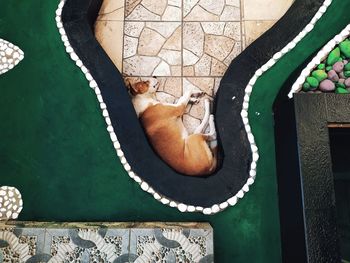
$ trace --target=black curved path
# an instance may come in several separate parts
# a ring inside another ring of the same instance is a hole
[[[178,202],[196,206],[209,207],[215,204],[220,204],[235,195],[244,185],[249,177],[249,173],[251,161],[251,152],[245,129],[240,114],[242,107],[245,87],[257,69],[267,62],[273,55],[287,45],[310,21],[322,4],[324,0],[296,0],[284,17],[273,27],[238,56],[231,64],[222,80],[216,99],[215,113],[216,117],[216,123],[222,147],[222,167],[214,174],[205,178],[197,178],[184,176],[175,172],[162,161],[151,148],[139,123],[120,73],[94,37],[92,28],[103,0],[67,0],[62,12],[62,21],[71,45],[97,82],[106,105],[114,128],[126,157],[134,172],[150,185],[158,193]],[[235,100],[231,100],[235,96]]]

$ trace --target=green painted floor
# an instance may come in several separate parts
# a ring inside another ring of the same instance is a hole
[[[24,207],[20,220],[89,221],[209,221],[215,229],[215,244],[216,262],[222,263],[241,262],[281,262],[281,257],[274,148],[272,104],[278,91],[291,72],[307,58],[349,23],[350,1],[336,0],[312,32],[291,52],[282,59],[275,67],[260,78],[254,88],[250,106],[250,120],[259,149],[261,158],[258,164],[258,173],[256,182],[247,196],[236,206],[214,216],[206,216],[199,214],[182,214],[176,210],[162,205],[148,194],[142,192],[137,184],[129,179],[118,160],[109,138],[95,95],[89,87],[83,75],[66,54],[55,24],[55,11],[58,1],[36,0],[27,1],[15,0],[0,0],[0,37],[17,45],[25,52],[25,58],[17,67],[0,77],[0,185],[14,185],[23,193]]]

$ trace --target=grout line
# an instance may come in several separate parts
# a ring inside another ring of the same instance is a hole
[[[240,22],[242,20],[215,20],[217,21],[209,20],[180,20],[182,21],[176,20],[164,20],[166,21],[158,20],[129,20],[125,19],[126,22],[152,22],[167,23],[176,22],[174,23],[185,22],[189,22],[193,23],[198,22],[203,22],[220,23],[236,22]],[[120,20],[116,20],[114,21],[118,21]],[[111,21],[113,21],[112,19]]]
[[[184,92],[184,57],[183,59],[184,53],[184,23],[185,25],[184,18],[184,1],[182,1],[181,6],[181,85],[181,93],[183,96]]]
[[[125,37],[126,33],[125,35],[126,19],[125,21],[126,14],[127,10],[126,12],[127,6],[127,0],[124,0],[124,13],[123,28],[122,32],[123,32],[122,36],[123,40],[122,41],[123,43],[121,60],[121,74],[124,75],[124,55],[125,41]]]
[[[243,22],[244,16],[244,0],[240,0],[240,16],[241,14],[240,21],[240,31],[241,47],[241,52],[245,49],[246,45],[246,40],[245,23]]]

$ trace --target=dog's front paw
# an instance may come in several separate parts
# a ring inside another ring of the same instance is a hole
[[[200,101],[200,99],[196,98],[191,98],[189,102],[192,104],[198,104]]]
[[[192,93],[192,97],[197,98],[198,98],[204,95],[204,92],[200,90],[193,90]]]

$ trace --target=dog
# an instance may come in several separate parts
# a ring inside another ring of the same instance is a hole
[[[204,100],[205,112],[204,117],[201,123],[195,130],[193,134],[189,134],[183,123],[182,118],[186,111],[186,107],[190,102],[194,103],[198,102],[198,96],[203,93],[192,89],[185,92],[183,96],[179,98],[176,104],[161,103],[156,98],[156,92],[160,84],[156,77],[146,79],[133,84],[127,81],[133,104],[138,117],[153,148],[158,155],[171,167],[176,171],[182,174],[192,176],[206,176],[211,174],[216,170],[217,164],[217,144],[214,117],[210,112],[210,104],[209,100]],[[204,133],[209,124],[209,133]]]

